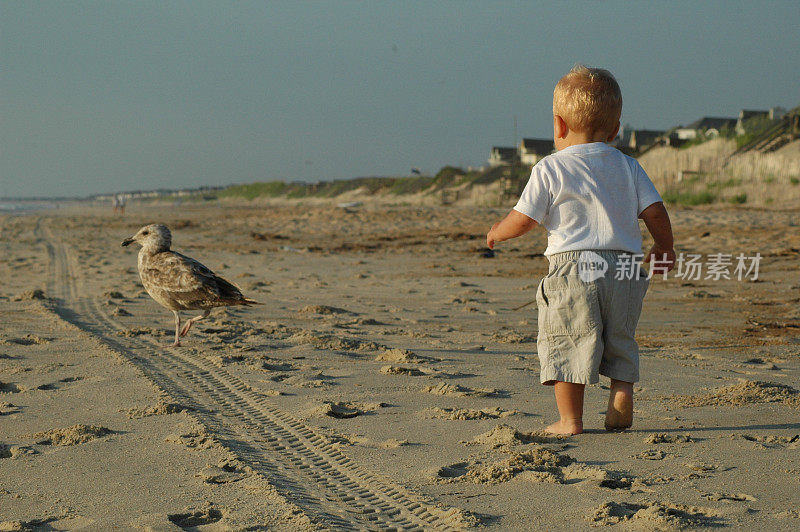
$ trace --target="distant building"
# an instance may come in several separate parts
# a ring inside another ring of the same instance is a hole
[[[540,160],[553,152],[555,149],[554,143],[552,139],[545,139],[523,138],[520,143],[518,153],[521,164],[534,165]]]
[[[664,135],[659,139],[659,143],[665,146],[676,148],[680,147],[692,139],[680,138],[676,132],[678,128],[673,128],[673,129],[666,131]]]
[[[628,155],[634,156],[646,149],[660,142],[661,137],[664,135],[664,131],[656,130],[634,129],[628,125],[621,128],[618,136],[609,144],[615,147],[624,153]]]
[[[490,156],[488,160],[490,167],[504,166],[511,165],[518,163],[519,159],[516,147],[501,147],[495,146],[491,148]]]
[[[659,139],[664,135],[664,132],[652,129],[632,129],[623,131],[623,135],[617,143],[617,147],[625,153],[635,154],[645,150],[653,145],[658,143]]]
[[[723,129],[731,129],[736,126],[737,120],[733,118],[713,117],[704,117],[684,127],[681,126],[675,129],[674,136],[681,140],[690,140],[695,138],[700,135],[707,137],[717,137]]]

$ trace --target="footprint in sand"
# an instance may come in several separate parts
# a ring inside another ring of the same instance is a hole
[[[697,441],[688,434],[677,434],[659,433],[655,433],[645,438],[644,442],[650,444],[661,444],[665,443],[669,444],[676,443],[686,443]]]
[[[396,375],[419,376],[423,376],[428,374],[416,368],[410,368],[406,367],[389,365],[386,365],[380,368],[380,373],[388,375]]]
[[[443,466],[437,471],[436,476],[441,479],[455,479],[463,476],[468,473],[468,462],[460,462],[447,466]]]
[[[482,452],[466,461],[442,467],[434,474],[437,480],[443,482],[463,481],[481,484],[499,484],[516,478],[525,481],[570,484],[586,481],[596,482],[597,486],[608,489],[630,489],[634,484],[639,485],[643,483],[633,476],[625,472],[605,470],[599,467],[581,463],[563,452],[563,446],[554,446],[566,437],[552,436],[541,432],[525,433],[507,425],[498,425],[494,429],[478,436],[470,442],[461,442],[470,445],[487,445],[491,450]]]
[[[367,342],[355,339],[334,335],[318,334],[308,330],[300,330],[291,336],[288,340],[301,345],[311,345],[316,348],[324,350],[349,352],[358,351],[376,351],[383,348],[374,342]]]
[[[500,343],[514,344],[527,343],[532,343],[536,342],[536,336],[525,335],[515,331],[500,331],[494,333],[490,338],[494,341]]]
[[[753,443],[762,448],[785,448],[794,449],[800,447],[800,434],[786,437],[782,436],[766,435],[756,435],[743,434],[739,435],[733,435],[732,438],[740,438]]]
[[[419,363],[417,364],[439,361],[433,358],[421,356],[405,349],[393,348],[386,348],[375,357],[376,361],[399,363]]]
[[[165,439],[166,442],[175,443],[179,443],[189,448],[207,449],[208,448],[217,448],[221,445],[208,433],[204,427],[196,426],[181,434],[168,435]]]
[[[753,502],[758,500],[757,498],[751,495],[746,494],[742,493],[731,494],[718,492],[712,493],[707,493],[703,495],[706,499],[713,501],[747,502]]]
[[[384,403],[337,402],[325,401],[323,405],[313,410],[313,414],[320,414],[339,419],[347,419],[356,417],[362,415],[372,413],[383,407],[388,406]]]
[[[114,300],[125,300],[127,299],[125,295],[118,291],[108,291],[103,294],[103,296],[107,298]]]
[[[27,446],[10,445],[4,444],[0,444],[0,459],[5,458],[17,458],[23,456],[37,454],[37,452],[34,448]],[[1,527],[0,530],[4,530]]]
[[[498,484],[506,482],[518,476],[528,481],[541,482],[564,483],[566,479],[564,469],[575,461],[572,457],[539,446],[521,451],[508,451],[502,458],[492,461],[481,458],[467,462],[462,462],[441,468],[436,473],[437,480],[445,482],[462,481],[478,484]]]
[[[5,339],[5,343],[11,344],[24,345],[22,346],[39,345],[49,343],[49,339],[40,337],[32,334],[28,334],[22,337],[9,338]]]
[[[100,426],[79,424],[68,428],[54,429],[33,434],[37,444],[42,445],[50,445],[71,446],[85,443],[92,440],[106,436],[113,433],[110,429]]]
[[[297,371],[298,368],[293,365],[289,363],[283,362],[268,362],[266,361],[261,364],[261,369],[271,372],[286,372]]]
[[[33,289],[17,294],[12,297],[12,301],[22,301],[39,300],[43,300],[47,299],[47,298],[43,290],[39,289]]]
[[[437,384],[423,388],[423,392],[431,393],[436,395],[462,397],[509,397],[509,393],[501,390],[483,388],[473,389],[442,381]]]
[[[210,484],[225,484],[235,482],[244,479],[253,473],[236,461],[222,460],[216,465],[210,465],[205,468],[194,476],[201,478],[203,482]]]
[[[776,383],[740,379],[738,383],[723,387],[703,395],[675,396],[668,397],[680,406],[691,407],[724,405],[729,406],[741,406],[760,403],[779,403],[800,408],[800,391],[788,385]]]
[[[435,419],[462,420],[472,420],[495,419],[504,418],[521,413],[517,410],[504,410],[498,407],[490,408],[485,408],[480,410],[453,408],[444,408],[434,407],[428,411],[428,417]]]
[[[9,402],[0,401],[0,416],[9,415],[13,414],[19,411],[19,407]]]
[[[549,435],[543,432],[533,432],[527,433],[519,431],[513,427],[503,424],[496,426],[491,430],[476,437],[472,440],[467,442],[461,442],[467,445],[487,445],[493,448],[504,446],[508,446],[529,444],[533,443],[538,444],[546,444],[555,443],[567,437],[563,436]]]
[[[668,456],[667,453],[662,450],[656,449],[647,449],[633,456],[633,458],[639,459],[650,460],[661,460]]]
[[[709,527],[724,526],[724,521],[715,510],[690,506],[651,502],[641,504],[611,501],[603,504],[595,508],[586,520],[597,526],[607,526],[629,522],[638,529],[661,530],[680,530],[704,526]]]
[[[54,390],[58,390],[62,388],[62,384],[67,384],[80,381],[84,379],[84,377],[68,377],[59,380],[55,382],[42,384],[36,387],[36,389],[41,390],[50,391]]]
[[[0,531],[6,531],[17,532],[37,530],[61,530],[76,529],[68,526],[75,523],[64,522],[63,517],[47,517],[40,519],[35,519],[24,521],[4,521],[0,522]],[[78,517],[69,520],[76,520],[80,522],[83,518]],[[88,522],[83,524],[89,524]]]
[[[335,385],[335,377],[325,375],[321,372],[316,372],[316,373],[300,375],[293,375],[281,374],[270,377],[270,380],[291,386],[296,386],[304,388],[326,388]]]
[[[350,445],[355,445],[372,448],[381,449],[394,449],[400,447],[412,445],[408,440],[398,440],[393,438],[385,440],[374,440],[366,437],[355,435],[343,435],[339,434],[331,437],[330,438],[332,442],[341,444]]]
[[[357,313],[344,309],[336,307],[324,305],[307,305],[299,310],[297,314],[306,314],[329,315],[345,315],[356,316]]]
[[[223,512],[215,507],[210,503],[199,509],[187,508],[184,512],[168,515],[168,519],[177,526],[185,530],[192,529],[206,525],[216,523],[223,518]]]
[[[173,414],[182,412],[191,409],[176,403],[169,403],[161,402],[156,405],[145,409],[134,408],[127,411],[128,418],[133,419],[138,419],[152,416]]]
[[[115,333],[117,336],[126,337],[135,337],[145,335],[164,336],[168,335],[166,331],[158,329],[153,329],[149,327],[134,327],[128,329],[120,330]]]
[[[24,389],[13,383],[5,383],[0,380],[0,393],[20,393]]]

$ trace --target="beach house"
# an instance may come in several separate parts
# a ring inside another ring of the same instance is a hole
[[[552,139],[523,138],[519,145],[518,153],[521,164],[534,165],[540,160],[555,151],[554,143]]]
[[[519,163],[519,158],[516,147],[505,147],[493,146],[491,149],[490,155],[488,162],[491,167],[503,166],[507,166]]]

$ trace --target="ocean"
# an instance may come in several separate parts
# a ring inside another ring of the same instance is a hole
[[[38,211],[56,208],[57,204],[52,202],[39,200],[24,201],[6,200],[0,200],[0,214],[16,214],[20,215]]]

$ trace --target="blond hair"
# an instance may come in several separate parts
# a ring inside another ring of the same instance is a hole
[[[589,68],[577,63],[566,75],[561,78],[555,87],[553,101],[553,113],[564,119],[570,129],[579,132],[595,133],[599,131],[611,133],[619,123],[622,107],[622,97],[620,88],[614,76],[607,70],[598,68]]]

